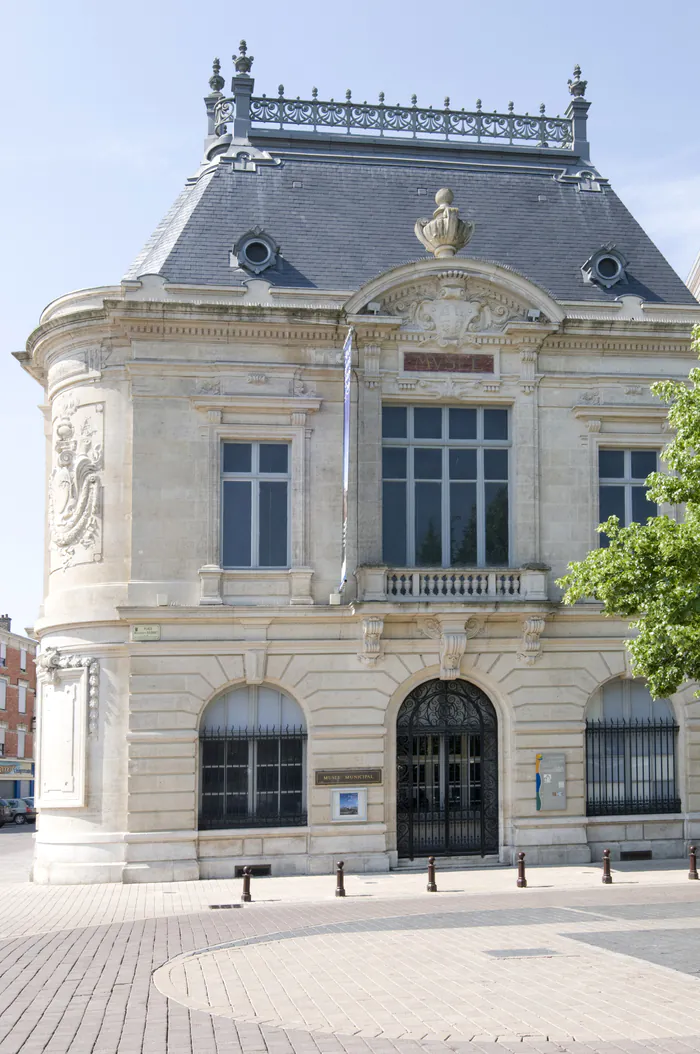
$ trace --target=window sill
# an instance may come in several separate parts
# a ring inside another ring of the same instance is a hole
[[[207,565],[199,569],[200,587],[200,605],[208,606],[233,605],[285,605],[308,606],[314,603],[311,589],[312,569],[307,567],[284,569],[224,569],[214,565]]]

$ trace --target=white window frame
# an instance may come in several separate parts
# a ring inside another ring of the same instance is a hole
[[[640,443],[631,445],[609,444],[602,439],[597,448],[597,458],[599,459],[601,451],[609,450],[622,453],[624,458],[624,475],[620,477],[604,477],[600,475],[599,463],[597,467],[598,479],[598,513],[600,517],[600,494],[602,486],[616,486],[624,488],[625,523],[621,526],[627,526],[633,521],[632,506],[632,494],[633,488],[638,488],[643,485],[644,480],[638,477],[632,477],[631,470],[632,452],[639,452],[656,453],[656,466],[655,471],[659,471],[659,452],[658,445],[653,443],[646,446]]]
[[[18,684],[18,713],[27,714],[27,694],[28,686],[27,682],[19,681]]]
[[[20,651],[20,670],[25,672],[27,668],[27,649],[21,648]]]
[[[513,418],[510,405],[447,405],[438,407],[443,413],[442,439],[415,438],[413,434],[413,410],[425,408],[427,404],[384,401],[381,407],[407,408],[407,436],[403,438],[381,438],[382,448],[403,448],[407,450],[406,488],[407,552],[406,568],[419,567],[415,552],[415,480],[411,450],[415,448],[440,448],[442,452],[442,478],[431,482],[440,482],[442,487],[441,522],[442,568],[453,568],[451,560],[445,562],[444,553],[451,555],[450,520],[450,482],[476,482],[477,496],[477,552],[474,566],[480,568],[510,566],[513,548],[513,473],[512,440]],[[506,449],[508,453],[508,477],[507,483],[508,505],[508,552],[505,565],[486,564],[485,485],[483,455],[485,449]],[[477,453],[477,481],[452,481],[449,476],[449,452],[450,448],[475,449]],[[450,409],[472,409],[477,411],[477,439],[449,439],[449,413]],[[509,439],[505,440],[483,439],[483,410],[503,410],[507,413]],[[385,479],[382,467],[382,495]]]
[[[5,711],[7,707],[7,688],[9,683],[7,678],[0,678],[0,710]]]
[[[7,664],[6,660],[7,658],[7,645],[5,641],[0,641],[0,667],[5,667]]]
[[[25,730],[18,729],[16,733],[17,737],[17,758],[25,758],[26,738],[27,734]]]
[[[288,570],[291,565],[291,521],[292,447],[289,440],[269,438],[265,440],[255,439],[225,439],[221,442],[220,451],[221,478],[220,503],[220,541],[221,567],[225,570],[250,570],[271,571]],[[278,565],[261,565],[259,561],[260,531],[259,516],[259,495],[261,482],[282,482],[286,483],[287,497],[286,505],[287,511],[286,553],[286,562]],[[251,564],[223,564],[225,522],[223,512],[224,506],[223,495],[226,482],[248,482],[251,487]],[[224,448],[227,443],[249,445],[251,449],[251,472],[225,472],[224,467]],[[287,469],[285,473],[261,473],[259,468],[260,448],[267,445],[278,445],[287,447]]]

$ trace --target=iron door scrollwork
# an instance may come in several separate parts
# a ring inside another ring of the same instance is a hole
[[[469,682],[432,680],[415,688],[401,706],[397,721],[397,840],[399,857],[413,858],[430,854],[483,855],[498,852],[498,752],[497,719],[494,707],[483,691]]]

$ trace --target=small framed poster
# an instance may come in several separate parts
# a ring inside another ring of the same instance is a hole
[[[367,788],[333,788],[331,792],[331,822],[362,822],[367,820]]]

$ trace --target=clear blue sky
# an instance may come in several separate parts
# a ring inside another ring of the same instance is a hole
[[[0,7],[0,167],[3,251],[0,255],[0,419],[3,433],[0,610],[10,612],[17,630],[34,622],[40,600],[43,551],[43,438],[40,387],[22,372],[9,352],[22,348],[46,303],[71,289],[117,282],[199,161],[205,126],[203,102],[213,56],[219,55],[228,81],[238,40],[244,36],[255,59],[256,92],[274,94],[280,81],[294,97],[318,86],[321,97],[342,97],[349,86],[355,99],[374,99],[382,89],[390,102],[407,102],[415,91],[421,104],[441,105],[446,93],[454,106],[471,108],[479,96],[486,109],[503,109],[512,98],[518,111],[535,112],[542,101],[550,114],[563,113],[568,101],[566,81],[577,61],[589,83],[592,158],[684,279],[700,246],[700,121],[698,117],[697,52],[700,35],[700,5],[686,0],[615,0],[588,4],[514,0],[443,0],[438,4],[401,0],[195,4],[184,0],[124,0],[116,6],[90,0],[6,0]]]

